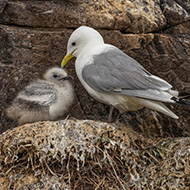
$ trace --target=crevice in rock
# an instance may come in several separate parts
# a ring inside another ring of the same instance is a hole
[[[79,96],[77,92],[78,91],[75,92],[76,96],[77,102],[80,108],[84,115],[85,112],[80,100]]]
[[[6,27],[18,28],[25,29],[29,29],[39,31],[50,31],[48,32],[61,31],[66,29],[73,30],[74,30],[78,27],[48,27],[50,28],[46,27],[36,27],[21,25],[10,24],[6,24],[0,23],[0,28],[1,26]]]
[[[162,31],[164,31],[168,29],[170,29],[174,27],[178,26],[182,24],[190,22],[190,18],[189,20],[181,22],[182,23],[178,23],[176,24],[171,26],[167,26],[162,29]]]
[[[74,30],[78,28],[80,26],[72,27],[74,26],[70,27],[69,26],[65,27],[37,27],[21,25],[10,24],[10,23],[8,24],[0,23],[0,27],[2,26],[15,28],[28,29],[40,31],[49,31],[47,32],[61,31],[66,29],[70,30]],[[179,23],[178,23],[174,25],[170,26],[166,26],[163,28],[162,28],[159,30],[143,33],[136,33],[130,32],[126,32],[126,29],[120,30],[122,29],[116,29],[112,28],[114,29],[102,28],[97,28],[95,29],[102,30],[106,30],[108,31],[113,30],[120,31],[121,34],[140,34],[138,35],[145,34],[151,34],[149,33],[155,34],[164,32],[164,31],[177,26],[188,22],[190,21],[190,19],[187,20],[183,22]]]
[[[155,31],[153,31],[145,33],[137,33],[127,32],[124,30],[120,30],[118,28],[118,31],[120,31],[122,35],[123,34],[154,34],[163,33],[164,31],[175,27],[185,23],[190,22],[190,18],[189,20],[179,23],[176,24],[171,26],[167,26],[159,30]]]

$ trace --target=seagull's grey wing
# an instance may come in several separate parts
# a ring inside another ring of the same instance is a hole
[[[172,98],[161,91],[166,91],[173,87],[168,83],[160,78],[150,74],[148,71],[132,58],[125,54],[117,48],[113,48],[104,53],[97,55],[93,55],[93,64],[88,64],[83,68],[82,72],[82,76],[85,82],[92,88],[98,91],[117,93],[144,98],[156,100],[163,101],[167,98],[167,99]]]
[[[29,102],[33,102],[43,106],[49,106],[56,101],[57,97],[57,91],[54,87],[54,84],[47,82],[43,80],[38,80],[34,82],[33,82],[24,89],[23,91],[18,94],[17,98],[22,99]]]

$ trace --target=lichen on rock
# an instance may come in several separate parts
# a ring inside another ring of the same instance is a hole
[[[90,120],[77,120],[72,118],[53,122],[40,122],[31,124],[27,124],[6,132],[0,136],[0,155],[1,188],[9,187],[13,189],[17,189],[27,187],[33,187],[33,189],[38,189],[40,183],[44,187],[54,186],[55,189],[63,189],[90,188],[94,189],[100,187],[104,189],[112,188],[129,189],[145,188],[146,189],[154,189],[160,185],[166,189],[172,184],[174,188],[179,189],[183,188],[188,189],[190,183],[190,179],[186,177],[190,170],[189,164],[190,156],[189,150],[190,146],[190,138],[167,139],[163,139],[158,142],[151,139],[146,139],[129,128],[119,123],[112,124],[97,122]],[[30,180],[26,184],[27,176]]]

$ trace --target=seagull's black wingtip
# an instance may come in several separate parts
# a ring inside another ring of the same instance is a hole
[[[173,97],[170,99],[174,100],[177,104],[186,105],[190,105],[190,99],[189,101],[185,100],[188,98],[184,97],[186,98],[182,97],[184,98],[177,97]],[[190,94],[189,96],[188,99],[190,96]]]

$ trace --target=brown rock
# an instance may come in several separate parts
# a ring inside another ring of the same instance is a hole
[[[2,0],[0,3],[0,14],[3,13],[4,10],[6,6],[7,2],[6,0]]]
[[[164,27],[166,23],[166,20],[160,8],[159,3],[158,1],[152,1],[154,0],[149,1],[145,0],[146,1],[122,1],[106,0],[102,1],[98,0],[100,1],[93,1],[89,3],[88,14],[88,21],[90,21],[91,26],[95,27],[96,28],[106,28],[117,29],[121,30],[125,32],[140,33],[145,33],[158,30]]]
[[[66,52],[66,48],[69,37],[75,28],[82,24],[86,24],[96,28],[103,35],[105,42],[113,44],[137,60],[148,70],[154,74],[163,78],[172,84],[174,88],[183,91],[189,91],[190,82],[189,61],[190,34],[188,16],[179,12],[177,21],[178,25],[174,27],[169,26],[165,21],[176,15],[178,10],[174,8],[181,6],[180,10],[185,9],[186,4],[175,1],[175,6],[170,5],[169,1],[162,1],[160,5],[158,1],[92,1],[83,0],[79,1],[7,1],[2,10],[0,16],[0,76],[1,84],[0,88],[1,108],[1,119],[0,130],[4,131],[17,125],[7,117],[4,110],[16,95],[29,81],[41,76],[44,71],[49,67],[55,65],[59,65]],[[170,106],[176,114],[180,116],[180,120],[177,121],[159,114],[158,121],[150,110],[143,110],[136,112],[126,113],[121,120],[124,123],[128,123],[137,131],[142,133],[146,136],[185,136],[189,135],[189,131],[188,127],[190,122],[188,107],[174,106]],[[67,65],[68,73],[74,76],[74,85],[76,92],[78,103],[71,110],[70,115],[80,119],[85,118],[103,121],[107,121],[109,107],[98,102],[88,95],[78,80],[74,70],[74,60]],[[170,6],[174,12],[170,11],[170,15],[166,14],[169,9],[163,13],[161,9]],[[144,33],[150,32],[148,34],[126,34],[126,31],[132,33]],[[185,11],[189,14],[187,6]],[[117,116],[117,110],[113,113]],[[154,32],[163,30],[161,33]],[[167,29],[163,27],[167,25]]]
[[[190,20],[190,8],[189,3],[188,1],[170,0],[161,0],[161,6],[163,13],[167,20],[167,27],[176,25],[186,21]]]
[[[55,27],[53,28],[70,27],[76,27],[82,24],[85,24],[83,15],[85,10],[81,7],[76,5],[74,5],[68,2],[60,1],[55,2],[53,1],[15,1],[17,2],[12,1],[8,1],[6,7],[3,12],[0,16],[0,21],[1,23],[14,25],[21,26],[35,27],[46,28],[50,28]]]

